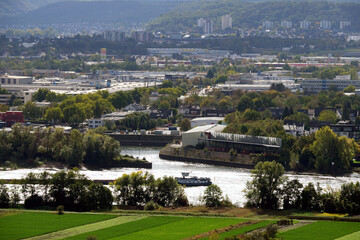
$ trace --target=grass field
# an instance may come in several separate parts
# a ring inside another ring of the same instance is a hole
[[[61,230],[73,227],[96,222],[113,218],[116,217],[112,215],[98,214],[70,214],[58,215],[54,213],[34,212],[25,212],[23,213],[0,217],[0,239],[4,239],[8,240],[26,238]]]
[[[242,234],[255,230],[260,228],[265,227],[270,224],[276,223],[276,221],[266,220],[264,221],[260,221],[262,222],[257,223],[247,226],[237,229],[219,234],[220,237],[219,240],[222,239],[236,235],[236,236]],[[206,239],[210,239],[208,238],[203,238]]]
[[[77,235],[67,239],[86,239],[87,236],[95,236],[99,239],[140,239],[181,239],[192,236],[219,228],[245,221],[244,219],[228,218],[217,218],[195,217],[182,217],[160,216],[154,216],[143,219],[103,229],[97,231],[89,232],[85,234]]]
[[[319,221],[312,223],[299,228],[294,229],[289,231],[278,234],[278,236],[285,240],[289,239],[290,240],[303,240],[307,239],[326,240],[331,240],[336,239],[355,232],[359,231],[360,227],[360,223],[356,222],[346,222],[324,221]]]

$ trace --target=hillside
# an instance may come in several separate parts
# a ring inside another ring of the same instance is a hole
[[[64,0],[1,0],[0,3],[0,16],[10,16],[27,13],[28,12],[34,10],[52,3],[63,1],[66,1]]]
[[[336,24],[340,21],[351,21],[352,28],[355,30],[360,30],[360,4],[347,2],[306,1],[271,1],[251,3],[243,1],[234,0],[209,1],[206,0],[193,3],[185,3],[176,7],[170,12],[163,15],[149,24],[149,29],[155,31],[171,32],[172,31],[188,31],[194,28],[197,19],[202,18],[212,18],[216,29],[220,29],[221,21],[221,16],[227,14],[231,14],[233,21],[233,26],[251,28],[256,28],[261,25],[263,21],[271,21],[275,24],[279,23],[283,20],[292,21],[295,26],[301,21],[305,19],[314,22],[325,20],[329,20]]]
[[[156,1],[144,0],[142,1],[69,1],[50,4],[24,14],[10,17],[4,17],[0,18],[0,22],[3,24],[42,24],[71,23],[87,22],[90,23],[100,22],[105,23],[114,23],[121,22],[122,24],[133,23],[146,22],[161,15],[162,14],[169,11],[179,3],[172,1]],[[15,0],[18,1],[27,1],[25,0]]]

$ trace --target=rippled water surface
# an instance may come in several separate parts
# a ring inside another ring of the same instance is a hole
[[[122,154],[127,154],[142,158],[144,157],[153,163],[153,169],[132,169],[128,168],[97,171],[83,170],[80,171],[91,179],[103,180],[101,179],[113,180],[125,173],[130,173],[139,170],[148,171],[156,177],[161,177],[165,175],[170,176],[181,176],[181,172],[190,172],[192,176],[205,177],[210,177],[213,183],[219,185],[223,192],[228,195],[232,202],[240,206],[245,202],[243,190],[247,181],[251,180],[251,175],[250,170],[237,168],[223,167],[200,164],[195,164],[163,160],[159,158],[159,147],[122,147]],[[286,175],[291,179],[297,178],[304,185],[310,182],[319,182],[323,188],[330,186],[333,188],[339,188],[342,183],[360,180],[360,174],[353,174],[342,177],[335,177],[319,175],[300,175],[289,173]],[[18,179],[25,176],[28,172],[41,172],[45,170],[43,167],[38,169],[21,169],[9,171],[0,171],[0,178],[5,179]],[[194,187],[184,189],[190,201],[195,204],[199,202],[199,199],[206,187]],[[48,171],[56,171],[56,169],[45,169]]]

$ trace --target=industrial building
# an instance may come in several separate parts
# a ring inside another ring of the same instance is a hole
[[[182,134],[182,147],[190,146],[195,147],[201,145],[214,150],[219,151],[229,151],[230,149],[234,149],[241,153],[270,153],[277,152],[281,151],[282,141],[280,138],[269,137],[255,136],[235,134],[226,133],[222,133],[226,126],[224,125],[208,125],[196,127]]]

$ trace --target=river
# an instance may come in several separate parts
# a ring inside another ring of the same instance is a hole
[[[159,158],[159,153],[160,147],[122,147],[122,154],[126,154],[141,158],[145,157],[149,161],[153,163],[152,169],[134,169],[128,168],[96,171],[83,169],[79,171],[92,179],[96,179],[113,180],[125,173],[129,173],[140,170],[144,171],[148,171],[153,174],[156,178],[167,175],[177,177],[181,176],[181,172],[190,172],[192,176],[205,177],[210,177],[213,183],[218,185],[222,190],[224,195],[228,195],[231,201],[238,206],[244,206],[245,200],[243,191],[246,186],[246,182],[251,180],[251,174],[250,170],[238,168],[224,167],[201,164],[196,164],[163,160]],[[309,182],[319,182],[320,186],[324,188],[339,188],[344,182],[360,181],[360,174],[355,173],[340,177],[335,177],[322,175],[308,174],[302,174],[289,173],[285,174],[291,179],[297,179],[305,185]],[[45,170],[53,173],[57,169],[50,169],[39,168],[35,169],[23,169],[4,171],[0,171],[0,179],[20,179],[30,172],[41,172]],[[198,204],[205,187],[190,187],[185,189],[186,194],[192,204]]]

